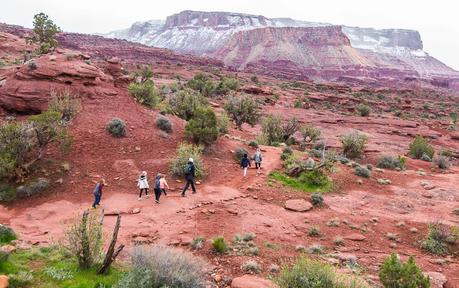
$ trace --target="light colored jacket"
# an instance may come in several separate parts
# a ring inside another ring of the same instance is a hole
[[[137,185],[140,189],[150,188],[149,187],[148,181],[146,177],[142,175],[142,176],[139,177]]]
[[[168,183],[167,182],[165,178],[161,178],[160,181],[160,189],[165,189],[165,188],[169,189]]]
[[[254,155],[254,161],[257,163],[261,163],[262,161],[262,157],[261,152],[256,152]]]

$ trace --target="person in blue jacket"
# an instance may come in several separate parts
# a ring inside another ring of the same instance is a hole
[[[250,166],[251,168],[251,164],[247,154],[244,154],[242,159],[241,160],[241,166],[243,169],[243,173],[244,179],[247,175],[247,170]]]

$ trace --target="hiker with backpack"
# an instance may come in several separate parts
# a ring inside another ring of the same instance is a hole
[[[137,185],[140,189],[140,191],[138,199],[140,202],[142,199],[142,195],[145,190],[146,199],[147,198],[149,198],[149,186],[147,176],[147,172],[145,171],[143,171],[139,177]]]
[[[95,198],[93,203],[92,208],[96,209],[96,206],[99,206],[101,200],[103,187],[106,185],[105,181],[103,178],[98,181],[93,191],[94,198]]]
[[[154,189],[155,195],[155,201],[158,205],[160,202],[159,202],[161,195],[162,192],[160,187],[161,185],[161,175],[159,172],[157,176],[156,176]]]
[[[191,158],[189,158],[189,160],[185,168],[185,171],[184,171],[186,183],[181,194],[182,197],[186,197],[185,193],[191,184],[191,186],[193,195],[194,193],[195,195],[196,191],[194,180],[195,176],[195,171],[194,160]]]
[[[247,171],[248,167],[251,167],[251,164],[247,154],[244,154],[240,164],[243,169],[243,173],[244,179],[247,175]]]
[[[262,157],[261,151],[258,147],[253,157],[255,163],[255,167],[257,170],[257,175],[259,175],[261,167]]]
[[[162,193],[164,193],[165,196],[167,196],[166,188],[169,189],[170,189],[167,182],[165,178],[165,174],[160,174],[160,189]]]

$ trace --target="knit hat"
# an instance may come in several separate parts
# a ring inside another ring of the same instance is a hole
[[[147,174],[147,172],[146,171],[142,171],[142,173],[141,174],[146,176]]]
[[[193,158],[189,158],[189,160],[188,161],[192,163],[194,162]]]

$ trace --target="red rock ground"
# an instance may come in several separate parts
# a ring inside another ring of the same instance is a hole
[[[56,60],[42,58],[38,60],[39,68],[33,73],[22,67],[0,70],[0,84],[5,74],[6,84],[0,85],[0,97],[14,84],[26,87],[35,82],[59,85],[59,77],[41,78],[34,74],[47,67],[82,67],[84,62],[106,77],[102,85],[95,84],[91,89],[108,88],[116,93],[102,94],[81,93],[82,109],[70,126],[75,142],[69,155],[63,156],[52,146],[46,154],[47,159],[56,160],[55,165],[43,164],[43,170],[38,172],[55,181],[62,177],[62,184],[55,183],[48,193],[5,206],[0,205],[0,221],[13,227],[25,242],[46,245],[63,239],[64,230],[69,221],[91,205],[94,180],[103,177],[109,182],[103,193],[102,207],[105,212],[127,212],[140,207],[140,214],[123,214],[120,240],[130,248],[136,243],[142,243],[186,246],[196,235],[210,239],[221,234],[231,240],[234,235],[249,232],[256,232],[255,242],[262,252],[257,256],[214,255],[208,242],[204,249],[195,253],[207,259],[220,275],[232,277],[244,274],[240,266],[248,259],[256,259],[267,276],[270,264],[282,265],[300,254],[294,249],[298,245],[308,246],[317,243],[326,247],[326,252],[356,255],[364,274],[375,280],[381,262],[390,252],[395,251],[403,256],[414,255],[424,271],[437,271],[445,275],[448,281],[445,287],[459,287],[459,264],[457,252],[449,257],[433,256],[420,249],[418,243],[426,234],[427,224],[438,220],[449,225],[459,226],[459,217],[451,212],[459,207],[458,168],[454,167],[447,172],[432,169],[429,163],[408,159],[408,170],[401,172],[385,170],[381,172],[374,171],[372,177],[359,184],[351,168],[339,163],[335,172],[330,174],[335,184],[334,191],[325,195],[326,206],[302,213],[287,211],[283,206],[286,200],[303,198],[309,201],[309,195],[282,186],[278,183],[270,184],[267,178],[269,172],[280,168],[280,148],[263,147],[264,158],[262,174],[256,177],[255,170],[249,170],[249,177],[244,179],[231,151],[240,146],[246,147],[242,140],[256,139],[261,127],[244,127],[243,131],[231,129],[229,137],[221,137],[204,157],[208,175],[198,187],[198,193],[184,198],[178,197],[182,184],[168,176],[172,189],[158,206],[150,199],[138,202],[136,180],[140,171],[147,170],[150,177],[158,172],[168,173],[169,159],[173,156],[177,143],[183,140],[184,121],[173,117],[174,132],[167,138],[161,138],[154,124],[157,111],[149,110],[135,102],[127,93],[122,77],[102,67],[108,63],[88,64],[79,56],[70,60],[63,56],[67,51],[61,51]],[[304,123],[311,123],[320,127],[329,147],[339,149],[339,136],[354,128],[366,133],[370,139],[365,158],[361,162],[375,164],[379,154],[405,154],[413,135],[422,134],[430,138],[436,147],[449,147],[457,154],[459,141],[452,140],[445,121],[420,119],[404,120],[383,111],[395,97],[402,97],[401,91],[391,91],[389,99],[374,102],[374,106],[383,110],[368,117],[353,116],[348,109],[356,100],[351,92],[340,93],[337,87],[329,86],[331,93],[315,91],[309,94],[311,109],[291,109],[294,100],[304,94],[304,89],[282,89],[273,86],[282,83],[276,79],[262,78],[264,91],[274,90],[281,97],[277,101],[262,93],[253,96],[274,104],[263,105],[263,113],[278,113],[287,117],[296,116]],[[182,68],[159,65],[154,67],[156,85],[171,83],[177,74],[186,79],[203,69],[195,66]],[[114,139],[105,132],[105,125],[114,116],[125,120],[129,128],[127,138]],[[428,99],[432,104],[456,100],[442,94]],[[321,227],[322,237],[309,237],[307,231],[312,225]],[[335,247],[332,240],[339,235],[345,238],[345,246]],[[107,216],[104,222],[108,233],[114,223],[115,217]],[[325,224],[334,217],[341,221],[340,227],[329,227]],[[422,104],[425,98],[412,99],[410,111]],[[238,74],[244,85],[249,87],[250,75]],[[61,162],[69,163],[71,168],[68,174],[58,167]],[[384,186],[377,183],[378,178],[390,179],[393,184]],[[74,82],[73,91],[86,91],[83,84]],[[421,185],[421,181],[427,181],[436,188],[425,190]],[[397,242],[386,238],[387,233],[397,233]],[[312,90],[317,89],[312,83],[302,83]],[[361,241],[354,241],[356,235],[366,237]],[[427,174],[423,177],[417,172],[422,169]],[[409,232],[412,227],[417,228],[417,233]],[[327,103],[332,103],[333,108],[326,108]],[[19,70],[25,77],[17,77]],[[122,257],[128,257],[128,248]],[[404,226],[395,225],[403,220]],[[266,247],[274,244],[274,249]]]

